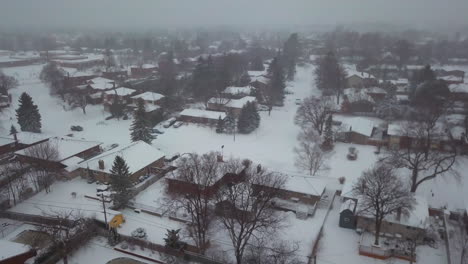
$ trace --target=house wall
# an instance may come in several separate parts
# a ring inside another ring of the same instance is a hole
[[[352,143],[365,145],[368,143],[369,137],[352,131],[350,132],[346,132],[346,137],[348,141]]]
[[[381,227],[381,233],[401,234],[404,237],[409,238],[413,238],[419,235],[423,235],[425,231],[424,229],[415,227],[407,226],[402,224],[383,221]],[[357,223],[356,227],[367,231],[371,232],[375,231],[375,223],[373,219],[360,216],[357,216]]]
[[[348,86],[348,87],[355,88],[360,88],[364,87],[364,82],[363,78],[360,77],[355,75],[352,75],[346,79]]]
[[[15,151],[16,151],[16,145],[18,145],[14,142],[12,143],[1,146],[0,147],[0,155],[1,155]]]
[[[218,120],[219,119],[210,119],[201,117],[197,117],[181,115],[178,119],[181,121],[186,122],[197,123],[209,125],[216,125]]]
[[[27,252],[10,258],[2,260],[0,260],[0,264],[24,264],[26,261],[27,260],[37,255],[35,250],[31,250]]]
[[[352,211],[348,209],[346,209],[340,213],[339,226],[343,228],[355,229],[356,227],[356,218]]]

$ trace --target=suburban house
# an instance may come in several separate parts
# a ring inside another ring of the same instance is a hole
[[[414,144],[417,144],[413,135],[412,134],[412,127],[417,125],[416,123],[400,122],[393,122],[388,125],[387,133],[388,137],[388,144],[389,148],[399,149],[404,148],[408,148]],[[453,140],[450,129],[446,129],[445,123],[438,122],[435,126],[435,134],[431,142],[431,148],[435,149],[444,150],[445,146]],[[459,133],[458,130],[454,129],[454,133],[455,132]],[[460,137],[462,135],[457,135]]]
[[[261,90],[265,89],[268,86],[269,80],[270,79],[264,76],[259,76],[257,77],[251,77],[251,80],[250,85],[257,89]]]
[[[92,79],[87,82],[86,88],[91,90],[95,92],[101,92],[113,89],[117,88],[116,87],[116,82],[113,80],[101,77],[97,77]]]
[[[372,75],[370,73],[360,72],[354,70],[348,69],[346,69],[346,70],[348,74],[345,80],[347,84],[347,87],[356,88],[362,88],[374,86],[378,84],[378,80]]]
[[[195,183],[187,181],[184,177],[179,175],[179,170],[177,169],[174,170],[169,174],[165,177],[168,185],[168,192],[174,194],[178,195],[195,194],[199,192],[202,187],[203,191],[206,195],[213,196],[221,187],[227,184],[234,184],[242,182],[244,179],[244,170],[238,171],[234,173],[224,173],[224,170],[222,170],[222,166],[217,166],[218,169],[215,174],[215,178],[211,182],[211,184],[204,186],[200,186]],[[217,162],[223,162],[221,159]]]
[[[97,77],[96,75],[91,73],[79,71],[74,70],[76,69],[62,68],[65,74],[65,82],[67,87],[73,87],[86,84],[88,81],[92,79]]]
[[[255,89],[255,88],[251,86],[239,87],[229,86],[231,87],[227,87],[221,94],[223,97],[231,99],[238,99],[242,98],[246,96],[250,96]]]
[[[374,98],[366,92],[366,90],[358,88],[348,88],[343,90],[343,101],[341,105],[341,111],[344,113],[350,113],[357,112],[361,113],[366,112],[371,112],[374,110],[375,102]]]
[[[36,144],[15,152],[17,158],[19,162],[26,163],[31,165],[53,169],[62,170],[64,169],[68,171],[78,163],[101,152],[100,146],[102,143],[98,142],[81,140],[68,137],[53,137],[43,142]]]
[[[238,116],[246,103],[251,102],[256,103],[256,98],[252,96],[246,96],[239,99],[235,99],[221,98],[214,97],[209,100],[207,104],[207,110],[218,111],[222,111],[227,113],[231,113],[236,116]]]
[[[464,101],[464,102],[468,101],[468,83],[461,83],[459,84],[450,84],[449,87],[451,99],[457,101]]]
[[[424,235],[425,231],[429,224],[429,207],[426,198],[415,195],[414,197],[416,202],[413,209],[408,212],[399,211],[387,216],[382,222],[381,233],[387,233],[397,238],[407,237],[408,238],[413,238],[419,235]],[[375,232],[375,222],[373,216],[360,210],[358,200],[356,209],[357,221],[356,228],[367,232]]]
[[[291,211],[296,213],[296,218],[304,219],[314,214],[317,205],[325,191],[326,181],[312,177],[298,176],[287,176],[284,186],[278,190],[278,196],[274,198],[273,202],[275,207],[281,210]],[[258,192],[271,189],[270,187],[258,185],[254,185]]]
[[[143,78],[148,77],[157,73],[158,69],[159,68],[155,65],[149,64],[144,64],[140,67],[131,67],[130,71],[131,73],[131,77],[134,78]]]
[[[336,136],[338,140],[357,144],[370,145],[384,145],[382,130],[381,132],[379,128],[384,121],[377,118],[366,117],[356,116],[338,115],[334,115],[333,118],[335,125]]]
[[[109,182],[112,174],[111,171],[115,158],[118,156],[122,157],[126,162],[129,168],[131,182],[137,182],[141,176],[148,175],[158,172],[162,168],[164,167],[164,162],[165,154],[148,144],[142,141],[138,141],[102,153],[89,159],[81,161],[78,165],[78,169],[72,172],[72,176],[79,176],[86,178],[90,177],[90,172],[94,178],[101,182]]]
[[[145,103],[147,105],[161,105],[164,95],[158,94],[160,93],[150,92],[144,92],[144,93],[132,96],[131,98],[133,102],[133,104],[137,105],[139,99],[142,99]]]
[[[129,98],[138,91],[136,91],[136,90],[124,87],[121,87],[116,89],[112,90],[105,91],[103,100],[104,108],[107,110],[109,110],[110,105],[116,101],[114,100],[117,100],[124,104],[128,104],[134,101]]]
[[[24,264],[29,259],[37,255],[36,249],[32,249],[28,246],[23,244],[10,241],[2,239],[0,239],[0,264]]]
[[[196,109],[184,109],[180,114],[178,120],[186,122],[197,123],[209,125],[214,125],[218,122],[219,118],[223,119],[226,117],[226,113],[224,112],[213,111]]]
[[[44,60],[36,53],[22,53],[14,54],[8,53],[4,51],[4,55],[0,55],[0,68],[14,67],[25,66],[33,64],[42,62]]]
[[[52,137],[45,134],[40,133],[26,132],[19,132],[13,135],[4,136],[0,136],[0,155],[7,153],[9,153],[23,149],[27,147],[47,141],[48,139]]]

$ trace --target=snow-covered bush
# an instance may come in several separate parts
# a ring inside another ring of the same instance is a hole
[[[140,227],[141,228],[138,228],[131,233],[132,236],[136,238],[145,239],[146,239],[147,235],[146,231],[145,229]]]

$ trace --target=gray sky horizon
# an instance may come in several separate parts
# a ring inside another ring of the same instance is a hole
[[[169,26],[192,26],[225,25],[241,26],[254,25],[264,26],[285,25],[368,23],[406,24],[422,27],[440,26],[444,27],[468,25],[468,0],[395,0],[249,0],[70,0],[0,0],[0,24],[4,27],[22,27],[87,28],[91,27],[104,28],[125,28]]]

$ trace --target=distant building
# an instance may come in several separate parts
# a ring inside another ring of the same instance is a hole
[[[187,122],[204,124],[209,125],[214,125],[218,122],[219,118],[223,119],[226,117],[226,113],[224,112],[195,109],[184,109],[180,114],[178,119],[181,121]]]
[[[227,113],[231,113],[237,116],[239,115],[242,109],[248,102],[255,103],[256,103],[256,97],[248,96],[246,96],[239,99],[217,98],[212,98],[208,101],[207,106],[207,110],[218,111],[222,111]]]

